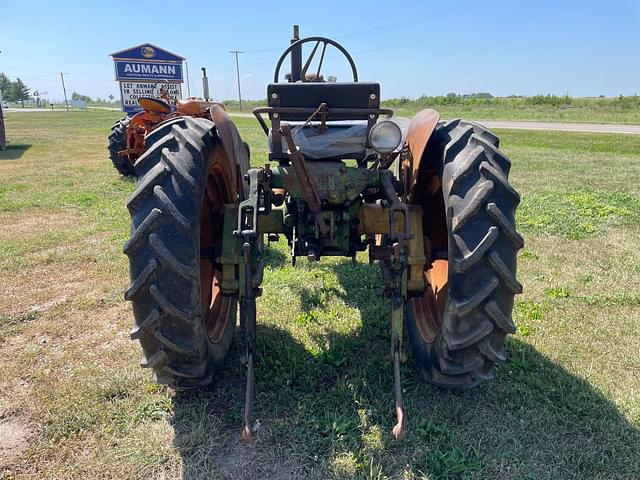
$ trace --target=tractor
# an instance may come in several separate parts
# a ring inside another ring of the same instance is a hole
[[[168,83],[165,79],[155,83],[152,97],[142,97],[137,101],[143,110],[131,117],[126,116],[120,119],[112,126],[107,145],[109,157],[114,167],[123,177],[135,177],[134,165],[139,156],[145,151],[145,136],[163,122],[177,116],[188,116],[211,119],[209,112],[209,108],[214,105],[224,108],[223,104],[209,100],[208,83],[206,75],[206,69],[202,67],[203,79],[204,100],[193,97],[185,100],[179,100],[174,103],[169,95]]]
[[[130,337],[140,342],[143,352],[141,365],[153,370],[155,381],[182,390],[208,387],[220,377],[238,323],[247,378],[241,439],[253,441],[252,408],[255,388],[256,340],[256,304],[261,295],[266,240],[286,237],[293,264],[299,256],[313,262],[327,256],[355,257],[368,249],[369,260],[381,268],[381,292],[389,301],[390,355],[395,387],[395,423],[391,431],[396,439],[404,437],[408,424],[403,402],[400,366],[410,350],[426,382],[450,389],[467,389],[492,378],[492,365],[505,360],[504,337],[517,331],[512,318],[514,296],[523,290],[516,277],[516,256],[524,241],[515,229],[515,211],[521,197],[507,180],[511,163],[499,149],[499,139],[479,124],[462,120],[442,122],[436,110],[424,109],[407,122],[394,121],[392,110],[381,108],[380,84],[360,81],[354,60],[343,46],[327,37],[300,38],[295,26],[293,40],[277,61],[273,82],[267,86],[267,105],[252,110],[270,146],[262,167],[250,168],[250,150],[221,104],[202,105],[196,116],[179,111],[155,125],[141,137],[140,152],[133,165],[138,185],[126,204],[131,214],[131,237],[123,248],[129,258],[131,283],[124,295],[132,303],[135,324]],[[325,81],[322,69],[327,49],[336,49],[345,58],[353,80],[348,82]],[[282,79],[280,73],[287,58],[291,69]]]

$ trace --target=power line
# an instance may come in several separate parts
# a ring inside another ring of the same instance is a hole
[[[366,36],[379,34],[395,28],[423,22],[424,21],[452,13],[456,13],[467,10],[467,7],[463,6],[459,6],[442,11],[438,11],[406,20],[398,21],[371,27],[357,31],[353,31],[339,35],[332,35],[331,38],[340,39],[359,37],[366,37]],[[251,49],[245,50],[241,53],[259,53],[275,51],[281,51],[284,49],[281,47],[269,47],[257,49]]]
[[[432,19],[446,14],[455,13],[466,10],[465,6],[459,6],[454,8],[442,11],[430,13],[428,14],[419,16],[411,19],[387,24],[341,35],[335,36],[335,38],[340,39],[374,35],[394,28],[423,22],[423,21]]]

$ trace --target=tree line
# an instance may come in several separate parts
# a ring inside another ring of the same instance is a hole
[[[24,108],[24,102],[30,100],[35,96],[31,94],[30,88],[18,77],[14,82],[5,74],[0,71],[0,89],[4,101],[9,102],[20,102]],[[71,101],[82,101],[92,105],[106,105],[115,106],[119,105],[119,101],[111,94],[105,99],[98,97],[94,99],[86,95],[75,92],[71,94]],[[38,106],[40,106],[40,100],[38,97]],[[43,99],[42,104],[48,103]]]
[[[73,91],[71,98],[74,101],[82,101],[88,104],[93,105],[97,104],[100,105],[119,105],[119,101],[115,99],[114,95],[110,95],[106,98],[98,97],[94,99],[86,95],[83,95]]]
[[[21,102],[24,108],[24,101],[31,98],[30,88],[18,77],[15,81],[11,81],[8,76],[0,72],[0,91],[2,91],[2,96],[4,101],[13,102]]]

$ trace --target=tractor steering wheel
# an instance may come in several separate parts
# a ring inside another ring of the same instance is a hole
[[[301,39],[291,44],[282,54],[277,63],[274,75],[274,83],[278,83],[280,70],[283,62],[292,52],[294,48],[300,47],[304,44],[314,42],[316,43],[302,68],[300,76],[301,81],[305,82],[305,76],[317,51],[319,46],[322,45],[322,50],[315,78],[320,78],[320,73],[324,58],[327,45],[331,45],[340,51],[349,63],[352,71],[353,78],[353,82],[358,82],[358,77],[357,70],[354,61],[346,49],[341,45],[335,41],[325,37],[314,36]]]

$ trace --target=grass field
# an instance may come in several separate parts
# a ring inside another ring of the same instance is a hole
[[[440,112],[443,118],[466,118],[478,120],[531,121],[567,122],[573,123],[616,124],[640,124],[640,108],[630,109],[625,109],[608,106],[573,106],[561,107],[519,105],[506,108],[500,105],[471,105],[448,105],[429,106]],[[417,111],[428,106],[422,105],[414,107],[393,107],[396,115],[410,117],[414,115]]]
[[[10,148],[0,154],[0,474],[5,478],[343,478],[632,479],[640,477],[640,186],[640,136],[501,131],[503,150],[513,159],[512,181],[523,197],[517,220],[527,243],[519,258],[519,278],[526,290],[516,301],[517,334],[508,341],[509,360],[497,369],[495,381],[469,392],[452,393],[424,384],[411,361],[402,367],[410,431],[402,443],[392,441],[393,409],[392,374],[388,359],[387,305],[377,297],[379,274],[362,259],[354,268],[346,259],[290,267],[285,242],[270,247],[262,298],[258,302],[258,348],[260,353],[255,418],[260,424],[257,444],[248,447],[239,442],[244,379],[237,346],[233,349],[223,378],[215,390],[180,395],[152,383],[149,371],[138,368],[140,348],[128,335],[133,319],[122,293],[128,285],[127,259],[121,252],[130,227],[125,203],[136,184],[119,178],[106,156],[106,135],[118,113],[102,112],[8,114],[7,127]],[[250,143],[255,166],[264,163],[265,139],[253,119],[237,119],[242,135]]]
[[[510,98],[493,98],[489,99],[452,97],[425,97],[413,100],[401,99],[393,99],[382,103],[393,108],[398,115],[411,116],[424,107],[434,108],[439,111],[444,118],[466,118],[478,120],[502,120],[601,123],[636,124],[640,123],[640,97],[634,96],[611,98],[574,98],[567,96],[560,97],[552,95],[539,95],[532,97]]]

